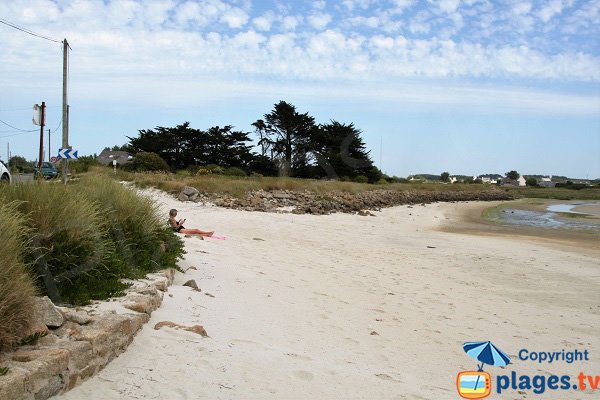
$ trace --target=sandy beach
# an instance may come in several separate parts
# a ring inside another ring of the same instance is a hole
[[[323,216],[247,212],[180,202],[159,191],[149,191],[166,215],[169,208],[177,208],[187,226],[216,231],[227,240],[185,238],[187,254],[181,268],[197,267],[178,275],[165,300],[125,353],[111,362],[103,371],[59,399],[457,399],[456,374],[464,370],[476,370],[476,361],[463,352],[463,342],[492,340],[514,360],[508,367],[486,367],[490,374],[571,375],[574,383],[580,371],[600,376],[600,250],[591,246],[555,246],[553,242],[519,236],[449,232],[447,228],[463,225],[462,212],[483,207],[480,203],[451,203],[393,207],[376,213],[375,217],[338,214]],[[518,359],[520,349],[549,352],[588,350],[590,361],[542,363]],[[507,389],[501,396],[494,392],[490,398],[525,399],[593,399],[599,392],[547,390],[544,394]],[[209,337],[170,328],[152,329],[160,321],[203,325]],[[195,279],[202,292],[181,286],[187,279]]]

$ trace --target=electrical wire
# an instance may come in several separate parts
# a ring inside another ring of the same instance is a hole
[[[37,130],[29,130],[21,129],[7,123],[7,122],[0,120],[0,124],[1,123],[17,131],[25,132],[25,133],[29,132],[33,132]]]
[[[39,132],[39,130],[35,129],[37,130],[28,131],[14,134],[8,135],[0,136],[0,139],[3,138],[11,137],[16,136],[28,134],[28,133]]]
[[[37,37],[54,42],[59,43],[63,42],[62,41],[54,39],[44,35],[36,33],[32,31],[0,18],[0,23],[4,24],[13,28],[31,35]]]

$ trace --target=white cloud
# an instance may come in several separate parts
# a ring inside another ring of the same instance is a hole
[[[560,0],[553,0],[542,7],[537,13],[538,17],[545,23],[549,21],[554,17],[560,14],[564,9],[567,2]]]
[[[302,20],[302,17],[298,16],[287,16],[282,19],[282,20],[281,24],[283,29],[287,31],[294,30],[299,26]]]
[[[512,12],[516,15],[525,15],[529,13],[532,9],[533,5],[529,2],[516,2],[512,7]]]
[[[271,28],[274,21],[274,14],[271,12],[267,12],[261,16],[257,17],[252,20],[252,24],[258,29],[262,31],[269,31]]]
[[[450,14],[456,12],[461,1],[457,0],[440,0],[436,3],[438,3],[438,7],[443,11]]]
[[[381,22],[379,17],[375,16],[366,17],[362,16],[355,16],[357,17],[348,18],[346,21],[349,25],[354,26],[365,26],[371,28],[376,28],[381,25]]]
[[[310,25],[314,28],[318,30],[322,30],[323,29],[330,23],[331,19],[332,19],[330,14],[325,13],[317,13],[319,14],[314,14],[308,17],[308,21]]]
[[[314,9],[319,10],[323,10],[326,6],[326,1],[324,0],[315,0],[317,1],[313,1],[312,6]]]
[[[243,10],[239,8],[231,8],[224,13],[221,18],[221,21],[227,23],[230,28],[240,28],[244,26],[247,22],[249,18],[247,13]]]

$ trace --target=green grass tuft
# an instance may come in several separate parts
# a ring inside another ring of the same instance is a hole
[[[22,334],[30,329],[36,291],[30,271],[29,266],[24,262],[23,255],[27,247],[27,237],[30,232],[25,216],[17,212],[18,202],[4,204],[0,203],[0,345],[0,350],[11,347],[17,344]]]

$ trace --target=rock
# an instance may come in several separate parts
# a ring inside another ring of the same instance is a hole
[[[128,293],[126,297],[130,301],[124,305],[124,307],[137,312],[144,313],[149,315],[159,307],[162,301],[162,296],[155,288],[151,288],[157,293],[156,295],[148,294],[143,294],[132,292]]]
[[[196,280],[191,279],[184,283],[183,286],[187,286],[193,288],[194,290],[201,291],[198,287],[195,281]]]
[[[38,391],[34,394],[34,400],[45,400],[59,393],[63,386],[63,383],[60,376],[52,376],[47,380],[45,385]]]
[[[287,193],[278,192],[273,194],[273,198],[280,200],[285,200],[292,199],[293,197],[293,196]]]
[[[188,201],[188,197],[183,193],[180,193],[178,197],[178,200],[183,201]]]
[[[36,297],[34,303],[34,308],[33,312],[34,316],[34,320],[38,320],[43,322],[47,326],[51,328],[56,328],[60,327],[64,323],[65,319],[59,309],[56,308],[50,299],[46,296],[42,297]]]
[[[60,308],[66,320],[77,323],[77,324],[84,325],[90,322],[92,318],[87,312],[83,311],[78,311],[73,309],[67,308]]]
[[[176,270],[173,268],[169,268],[164,271],[164,275],[168,280],[170,286],[173,282]]]
[[[206,330],[200,325],[187,326],[179,324],[169,321],[161,321],[154,326],[154,329],[157,330],[161,329],[163,327],[168,327],[177,329],[181,329],[201,335],[203,337],[208,337]]]
[[[183,192],[186,196],[191,197],[193,196],[198,197],[199,193],[199,191],[193,187],[187,186],[185,186],[182,190],[182,194]]]
[[[375,331],[373,331],[369,334],[374,336],[375,335],[380,335]]]

